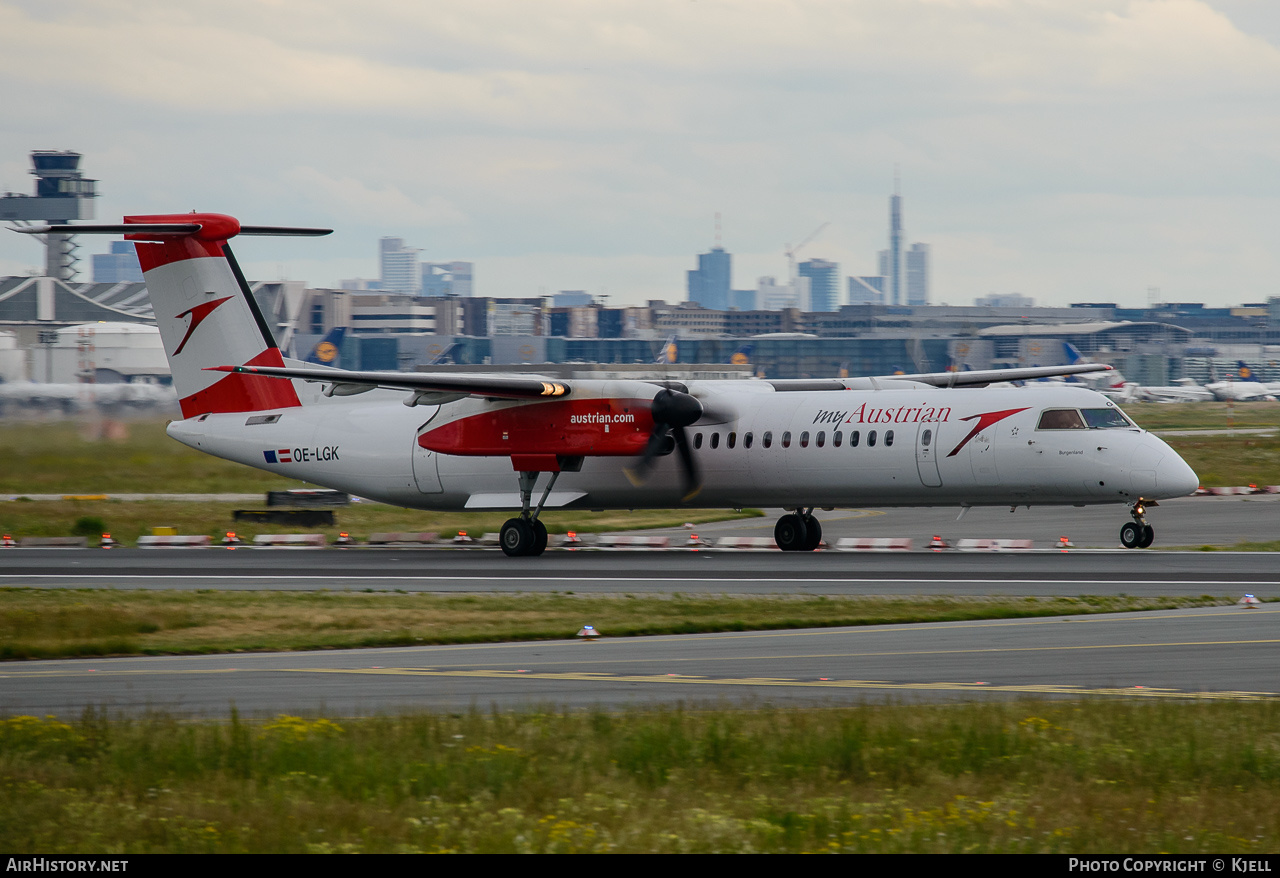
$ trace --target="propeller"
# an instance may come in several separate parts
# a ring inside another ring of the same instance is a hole
[[[702,489],[701,475],[687,437],[686,428],[701,419],[704,413],[703,404],[689,393],[664,386],[651,401],[651,415],[654,425],[641,460],[636,466],[625,471],[633,483],[638,486],[646,479],[657,457],[670,453],[673,449],[679,451],[684,485],[686,493],[682,499],[687,502]]]

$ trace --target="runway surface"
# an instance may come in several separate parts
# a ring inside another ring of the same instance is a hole
[[[161,709],[183,715],[225,716],[232,704],[245,715],[321,712],[344,716],[412,709],[614,708],[660,704],[823,704],[1002,697],[1280,698],[1280,608],[1227,608],[1043,619],[635,638],[256,655],[35,662],[0,667],[0,710],[7,714],[78,716],[89,704],[117,714]]]
[[[552,642],[278,654],[12,663],[0,666],[0,714],[79,715],[87,705],[124,713],[161,708],[184,714],[224,716],[233,704],[244,713],[366,714],[407,708],[615,707],[661,703],[808,704],[1020,696],[1232,698],[1280,697],[1280,603],[1258,609],[1226,608],[1044,619],[687,636]],[[371,550],[38,550],[0,549],[0,586],[485,592],[825,594],[1201,595],[1280,597],[1280,562],[1264,553],[1077,550],[992,554],[917,551],[910,554],[657,552],[549,553],[541,558],[510,559],[495,551]],[[1279,506],[1271,497],[1172,500],[1150,515],[1167,545],[1275,538]],[[1048,545],[1065,526],[1073,541],[1109,544],[1124,518],[1123,510],[1087,510],[973,511],[946,536],[1027,537]],[[893,510],[885,512],[846,511],[821,514],[827,537],[888,535],[883,530],[911,528],[915,538],[954,519],[955,510]],[[773,517],[701,527],[700,532],[754,535],[772,531]],[[1022,528],[991,532],[994,523],[1014,520]]]

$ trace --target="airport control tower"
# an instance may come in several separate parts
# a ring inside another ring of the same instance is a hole
[[[35,196],[7,193],[0,197],[0,220],[26,222],[35,221],[57,224],[93,218],[93,198],[97,195],[95,188],[96,180],[85,178],[79,169],[80,153],[70,151],[36,150],[31,153],[33,168],[31,173],[37,177]],[[68,281],[76,281],[78,260],[74,235],[49,234],[44,236],[46,243],[46,276]]]

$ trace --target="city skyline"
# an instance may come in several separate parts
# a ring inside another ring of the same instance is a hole
[[[239,243],[237,253],[249,274],[325,285],[372,274],[370,243],[394,234],[422,249],[422,261],[466,260],[482,267],[482,293],[513,297],[576,288],[631,304],[682,294],[690,257],[710,244],[711,217],[719,211],[739,288],[788,273],[785,247],[821,223],[830,225],[804,256],[838,262],[843,276],[871,274],[869,255],[884,248],[884,181],[900,166],[910,213],[905,224],[931,243],[932,302],[965,303],[979,296],[1021,294],[1048,305],[1091,299],[1140,305],[1154,286],[1167,301],[1261,302],[1280,285],[1280,256],[1271,239],[1280,209],[1274,106],[1280,90],[1280,5],[1262,0],[1049,0],[1035,4],[921,0],[651,3],[439,3],[429,9],[380,0],[354,8],[334,2],[225,3],[216,18],[154,0],[40,2],[0,0],[0,26],[10,37],[10,62],[0,74],[8,111],[0,137],[0,190],[29,193],[32,149],[75,149],[98,186],[97,220],[133,213],[216,210],[259,223],[334,227],[325,245],[280,239]],[[44,258],[37,242],[0,234],[0,275],[28,273]]]

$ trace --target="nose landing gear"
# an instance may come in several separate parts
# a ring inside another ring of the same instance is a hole
[[[1154,529],[1146,522],[1144,514],[1147,505],[1155,506],[1159,504],[1152,502],[1148,504],[1140,499],[1129,506],[1133,521],[1122,525],[1120,536],[1121,544],[1126,548],[1147,548],[1151,546],[1154,540]]]

